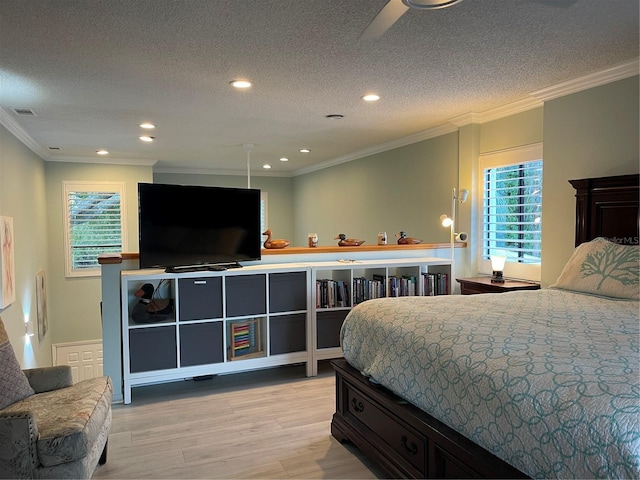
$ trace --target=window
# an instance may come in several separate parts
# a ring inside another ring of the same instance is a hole
[[[481,273],[490,273],[489,259],[491,255],[501,255],[507,257],[506,275],[519,278],[540,280],[542,222],[541,213],[542,199],[542,177],[543,165],[541,144],[483,155],[480,160],[480,173],[482,185],[482,201],[479,214],[481,229],[479,248],[479,264]]]
[[[125,183],[87,182],[63,182],[66,267],[66,276],[70,277],[79,276],[94,276],[100,274],[100,267],[98,263],[98,255],[102,253],[118,253],[125,250],[125,211],[123,199],[125,198]]]

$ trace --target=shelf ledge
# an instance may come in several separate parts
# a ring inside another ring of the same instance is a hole
[[[362,245],[355,247],[325,246],[311,247],[289,247],[281,249],[262,249],[260,254],[264,257],[279,255],[294,254],[310,254],[308,255],[327,253],[356,252],[378,252],[391,251],[414,250],[423,250],[446,249],[450,248],[450,243],[422,243],[424,244],[408,245],[389,244],[387,245]],[[119,264],[126,260],[139,260],[139,254],[135,252],[133,253],[118,253],[102,254],[98,256],[98,262],[100,265],[113,264]],[[455,243],[455,248],[467,248],[467,243],[465,242]]]

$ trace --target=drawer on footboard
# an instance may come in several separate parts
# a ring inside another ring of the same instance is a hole
[[[370,431],[378,439],[386,445],[386,450],[391,449],[405,461],[409,464],[404,468],[415,469],[416,477],[424,477],[426,472],[426,464],[428,447],[427,439],[401,420],[393,417],[383,411],[357,389],[347,384],[344,409],[346,416]]]

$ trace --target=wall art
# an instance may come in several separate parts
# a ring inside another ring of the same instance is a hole
[[[14,244],[13,217],[0,216],[0,309],[4,309],[14,302],[16,297],[15,286]]]

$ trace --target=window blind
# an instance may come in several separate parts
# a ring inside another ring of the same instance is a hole
[[[123,247],[121,200],[119,192],[68,191],[67,196],[71,265],[72,269],[99,268],[98,257],[99,253],[114,253],[121,252]]]
[[[524,264],[541,264],[541,241],[542,223],[541,218],[542,196],[542,160],[528,162],[485,168],[483,172],[483,195],[482,240],[483,244],[482,257],[487,260],[491,255],[507,256],[507,262],[514,262]]]

